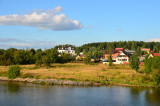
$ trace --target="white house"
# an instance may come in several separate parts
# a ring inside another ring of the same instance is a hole
[[[74,47],[68,46],[61,46],[63,47],[59,47],[58,50],[59,53],[66,53],[71,55],[75,55],[75,51]]]
[[[121,52],[116,58],[116,63],[118,64],[122,64],[130,62],[129,61],[129,56],[127,55],[123,52]]]

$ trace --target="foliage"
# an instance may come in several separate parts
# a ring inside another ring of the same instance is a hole
[[[97,48],[98,51],[106,50],[111,47],[112,49],[117,48],[122,48],[132,50],[137,50],[138,46],[140,48],[151,48],[149,49],[153,50],[153,47],[156,46],[157,46],[158,49],[160,49],[160,42],[151,42],[135,41],[121,41],[117,42],[103,42],[91,43],[85,44],[81,46],[76,48],[76,50],[77,48],[79,52],[81,52],[85,49],[87,53],[91,47],[93,47]]]
[[[139,59],[137,54],[133,54],[130,58],[130,67],[138,72],[139,68]]]
[[[7,71],[7,76],[9,79],[13,79],[19,76],[20,74],[20,66],[16,65],[12,65],[11,67],[10,65],[8,72]]]
[[[111,53],[109,57],[108,55],[109,66],[112,66],[112,58]]]
[[[91,64],[91,62],[92,54],[88,54],[83,60],[84,63],[87,64]]]
[[[146,57],[144,66],[145,70],[144,69],[145,73],[153,75],[152,76],[152,80],[154,84],[155,85],[156,85],[160,84],[160,56],[154,56],[156,57],[151,58],[153,57],[147,58],[149,57]]]
[[[136,52],[138,56],[141,56],[142,54],[141,48],[139,47],[138,47]]]
[[[45,55],[45,56],[42,57],[42,63],[45,65],[43,66],[48,66],[46,67],[50,66],[50,62],[49,57]]]
[[[153,53],[158,53],[159,51],[157,46],[154,46],[153,51]]]
[[[145,73],[147,73],[147,74],[154,71],[154,70],[158,70],[159,74],[160,72],[160,57],[158,56],[154,56],[156,57],[151,58],[153,57],[148,58],[147,56],[145,59],[144,65],[145,69]]]

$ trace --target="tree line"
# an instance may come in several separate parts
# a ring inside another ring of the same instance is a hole
[[[17,64],[21,65],[22,64],[35,64],[37,66],[41,66],[43,65],[48,66],[52,63],[62,63],[69,62],[73,60],[73,57],[70,57],[69,54],[64,53],[60,54],[58,52],[56,48],[47,49],[43,51],[41,50],[43,49],[38,49],[36,50],[32,48],[33,49],[29,49],[23,50],[25,49],[18,49],[20,50],[13,48],[9,48],[11,49],[3,50],[5,49],[0,49],[0,65],[6,65],[4,66]]]
[[[89,50],[95,48],[97,49],[97,51],[103,50],[107,50],[111,48],[112,49],[118,48],[122,48],[130,50],[135,50],[136,52],[138,48],[150,48],[151,50],[158,49],[159,51],[160,47],[160,42],[152,42],[136,41],[120,41],[118,42],[103,42],[91,43],[85,44],[79,47],[76,47],[76,53],[79,54],[79,53],[85,51],[83,50],[87,51],[91,51]]]

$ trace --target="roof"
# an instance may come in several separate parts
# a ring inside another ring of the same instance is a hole
[[[123,50],[123,48],[115,48],[115,50]]]
[[[63,47],[64,46],[60,47],[59,46],[58,50],[69,50],[67,49],[71,46],[65,46]],[[71,47],[71,50],[74,50],[74,47]]]
[[[143,48],[140,50],[145,51],[150,51],[150,48]]]
[[[135,51],[133,50],[125,50],[125,52],[131,53],[135,53]]]
[[[152,53],[153,56],[160,56],[160,53]]]
[[[140,65],[144,65],[144,62],[140,62],[139,66]]]
[[[116,57],[120,54],[118,53],[114,53],[116,54],[111,54],[112,58],[112,59],[116,59]],[[105,59],[108,59],[108,55],[109,56],[111,55],[107,54],[105,55]]]
[[[82,58],[88,57],[85,55],[80,55],[81,59]]]

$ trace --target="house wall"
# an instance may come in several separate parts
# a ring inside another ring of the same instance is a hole
[[[68,47],[68,50],[63,50],[65,49],[61,50],[58,50],[59,53],[63,53],[63,52],[68,54],[75,55],[75,50],[72,50],[71,47]]]

